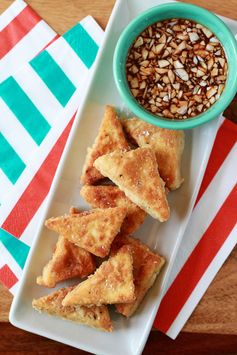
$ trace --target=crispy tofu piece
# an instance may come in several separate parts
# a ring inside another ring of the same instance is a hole
[[[137,230],[142,223],[143,223],[146,216],[146,212],[136,205],[130,200],[126,196],[117,186],[94,186],[86,185],[82,187],[80,192],[81,196],[94,208],[102,208],[117,207],[125,207],[127,210],[127,214],[121,227],[121,233],[126,234],[130,234]]]
[[[155,153],[158,164],[158,167],[160,175],[165,182],[167,187],[171,190],[179,188],[183,181],[181,174],[181,159],[185,142],[185,136],[183,131],[171,130],[158,127],[145,122],[137,118],[133,118],[122,120],[121,121],[126,132],[140,147],[150,147]]]
[[[75,322],[84,324],[94,328],[108,332],[111,332],[113,329],[112,324],[108,310],[107,306],[93,306],[89,307],[83,306],[63,306],[62,301],[66,296],[70,292],[73,290],[73,287],[66,287],[58,290],[49,295],[42,297],[38,299],[34,299],[32,303],[33,308],[40,312],[44,312],[50,315],[57,316],[63,319],[70,320]]]
[[[111,244],[115,237],[119,232],[122,224],[127,212],[126,208],[122,207],[114,207],[116,208],[99,209],[88,211],[77,214],[66,215],[58,217],[52,217],[45,222],[46,227],[62,235],[70,242],[92,253],[93,254],[102,258],[109,254]]]
[[[113,151],[117,149],[125,150],[129,150],[129,145],[125,139],[122,127],[120,121],[117,116],[116,112],[114,108],[110,106],[106,106],[105,111],[104,117],[100,126],[98,135],[94,143],[92,148],[88,148],[88,151],[85,163],[83,169],[81,179],[82,184],[93,184],[99,180],[103,178],[103,176],[93,165],[94,161],[100,156],[108,153]]]
[[[98,306],[104,304],[110,304],[131,302],[135,300],[133,274],[133,259],[130,247],[128,246],[123,246],[117,253],[106,261],[103,262],[93,275],[89,276],[88,279],[79,284],[75,289],[66,296],[62,303],[64,305],[90,305],[94,304]]]
[[[133,256],[133,272],[135,288],[135,294],[136,298],[133,302],[125,304],[121,303],[115,305],[117,311],[127,317],[129,317],[135,312],[145,296],[147,292],[153,285],[159,273],[165,262],[164,258],[154,253],[145,245],[138,240],[134,238],[128,236],[124,236],[119,235],[115,239],[112,245],[111,252],[112,256],[124,245],[128,245],[131,247]]]
[[[129,199],[153,217],[162,222],[168,220],[170,212],[163,181],[160,177],[158,170],[156,158],[154,152],[148,148],[139,148],[127,152],[121,151],[115,151],[109,154],[99,157],[94,164],[99,171],[105,176],[109,177],[125,194]]]
[[[55,250],[51,259],[45,266],[43,269],[42,276],[37,277],[37,284],[48,287],[55,287],[57,283],[74,277],[78,277],[83,278],[94,272],[96,267],[95,262],[92,255],[87,251],[81,248],[70,242],[62,236],[59,236],[56,246]]]

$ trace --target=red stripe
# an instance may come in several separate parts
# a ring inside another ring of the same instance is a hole
[[[41,20],[40,16],[33,11],[28,5],[0,32],[0,59],[6,55],[28,32]]]
[[[154,322],[154,326],[163,332],[167,332],[184,305],[188,299],[209,265],[214,258],[236,224],[237,218],[236,210],[237,202],[237,184],[231,192],[223,204],[210,225],[193,251],[163,298]]]
[[[2,228],[16,237],[19,238],[35,214],[45,198],[48,193],[54,176],[67,139],[75,116],[74,115],[57,141],[45,160],[16,204],[7,218],[3,223]]]
[[[10,268],[6,265],[4,265],[0,270],[0,279],[5,286],[9,289],[15,285],[18,281],[17,277],[15,275]]]
[[[214,177],[224,161],[237,140],[237,125],[226,118],[223,123],[219,129],[214,143],[205,174],[198,194],[195,204],[196,205],[204,193],[211,181]]]

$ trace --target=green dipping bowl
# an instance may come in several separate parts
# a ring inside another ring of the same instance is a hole
[[[217,16],[205,9],[195,5],[177,2],[178,3],[170,3],[150,8],[148,11],[144,12],[137,17],[125,28],[120,37],[114,52],[113,65],[113,70],[115,82],[121,97],[123,101],[127,106],[136,116],[149,123],[163,128],[174,129],[190,129],[196,126],[206,123],[219,116],[231,102],[237,91],[237,41],[227,26]],[[228,70],[227,79],[224,90],[219,99],[205,112],[192,118],[182,120],[172,119],[154,115],[143,108],[132,95],[127,82],[125,66],[126,62],[127,54],[136,37],[147,27],[159,21],[172,18],[183,18],[192,20],[205,26],[211,30],[219,40],[224,48],[228,63]]]

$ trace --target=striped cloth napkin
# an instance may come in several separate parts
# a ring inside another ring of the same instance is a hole
[[[83,95],[83,89],[87,82],[90,71],[103,37],[103,32],[90,16],[85,19],[61,37],[60,37],[21,0],[17,0],[0,18],[0,24],[2,40],[7,42],[5,51],[0,49],[0,66],[5,65],[6,74],[0,78],[0,197],[0,278],[14,295],[17,288],[28,252],[39,220],[46,203],[47,194],[69,133],[77,107]],[[237,242],[236,212],[237,198],[236,176],[237,126],[223,118],[218,132],[192,216],[182,241],[170,279],[155,320],[154,326],[173,338],[175,338],[196,306],[219,269]],[[40,24],[40,29],[35,35],[35,28]],[[34,41],[34,50],[30,42]],[[14,51],[18,54],[15,58]]]

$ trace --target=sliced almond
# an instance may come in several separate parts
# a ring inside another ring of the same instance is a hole
[[[171,83],[173,84],[175,79],[175,75],[172,70],[168,70],[168,77]]]
[[[184,81],[188,81],[189,80],[189,76],[185,69],[179,68],[181,69],[176,69],[175,72],[176,75]]]
[[[147,49],[143,48],[142,51],[142,56],[144,60],[146,60],[148,56],[148,52],[149,53]]]
[[[207,67],[209,71],[213,66],[214,62],[213,58],[210,58],[207,63]]]
[[[175,90],[179,90],[180,88],[180,83],[176,83],[172,84],[172,85]]]
[[[139,84],[138,85],[138,80],[135,76],[131,81],[130,83],[132,88],[135,89],[133,88],[138,88]]]
[[[159,42],[165,44],[166,42],[166,35],[164,34],[159,38]]]
[[[206,27],[202,27],[201,29],[207,38],[208,38],[212,37],[213,33],[208,29]]]
[[[197,106],[197,110],[200,112],[201,112],[203,108],[203,104],[201,104]]]
[[[213,77],[218,75],[218,69],[217,68],[213,68],[211,72],[211,76]]]
[[[224,67],[225,63],[225,59],[224,59],[220,57],[219,59],[218,57],[218,60],[222,68]]]
[[[163,54],[162,57],[163,58],[165,58],[169,56],[170,54],[168,50],[166,49]]]
[[[137,96],[139,92],[139,90],[135,89],[131,89],[131,91],[134,97],[138,97]]]
[[[210,89],[206,92],[207,99],[208,98],[209,99],[214,95],[216,94],[217,90],[216,88],[212,88]]]
[[[170,81],[169,80],[168,76],[165,75],[165,77],[164,75],[162,79],[165,84],[169,84]]]
[[[178,60],[175,60],[177,61],[173,61],[175,62],[173,63],[175,68],[178,69],[183,68],[184,67],[182,63]]]
[[[162,68],[156,68],[155,71],[159,74],[164,74],[168,72],[168,69]]]
[[[196,75],[197,77],[201,77],[205,75],[205,74],[202,70],[198,69]]]
[[[156,46],[156,54],[162,53],[161,52],[163,49],[165,45],[165,43],[161,43],[157,45]]]
[[[175,55],[183,51],[186,47],[186,42],[184,41],[182,41],[177,47],[175,51],[174,50],[174,55]]]
[[[143,38],[140,36],[139,36],[134,45],[134,48],[138,48],[140,46],[144,43]]]
[[[162,68],[166,67],[170,65],[169,61],[165,60],[158,60],[158,64],[160,68]]]
[[[191,42],[194,42],[198,40],[199,39],[199,35],[195,32],[189,32],[188,35]]]

